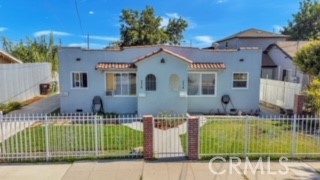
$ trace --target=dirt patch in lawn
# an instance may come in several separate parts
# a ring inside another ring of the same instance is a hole
[[[185,122],[186,122],[186,121],[182,119],[172,120],[171,120],[155,119],[154,123],[155,128],[161,129],[162,130],[166,130],[171,128],[175,128],[177,127]]]

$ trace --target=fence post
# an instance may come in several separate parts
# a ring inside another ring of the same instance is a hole
[[[1,153],[2,155],[7,152],[4,151],[6,150],[5,143],[5,137],[4,136],[5,132],[4,134],[3,119],[3,113],[4,112],[0,111],[0,119],[1,133],[1,146],[2,144],[1,148],[2,146]]]
[[[154,158],[153,145],[153,139],[154,121],[153,116],[149,115],[147,116],[143,116],[143,120],[144,138],[144,151],[143,149],[144,155],[144,160],[153,160]]]
[[[50,152],[49,149],[49,126],[47,114],[45,114],[45,132],[46,146],[46,161],[49,161]]]
[[[246,115],[245,122],[245,141],[244,154],[246,158],[248,156],[248,152],[249,148],[247,147],[249,147],[250,137],[250,126],[249,126],[250,124],[248,115]]]
[[[199,151],[200,145],[199,147],[200,141],[199,134],[200,136],[199,129],[199,117],[189,117],[188,120],[188,132],[187,130],[188,136],[188,159],[191,160],[198,160],[199,158]]]
[[[296,141],[296,129],[297,123],[296,125],[297,121],[297,116],[298,115],[294,114],[293,122],[292,135],[292,140],[291,155],[292,159],[293,159],[295,155]]]
[[[97,125],[98,127],[97,120],[97,116],[95,113],[94,118],[94,125],[95,139],[95,153],[96,159],[98,156],[98,129]]]

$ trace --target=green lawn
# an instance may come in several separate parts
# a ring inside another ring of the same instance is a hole
[[[49,137],[49,146],[50,152],[60,152],[83,151],[95,151],[96,144],[95,143],[95,129],[94,125],[53,125],[49,127],[48,135]],[[131,152],[133,148],[143,146],[143,133],[121,125],[98,125],[98,131],[97,142],[99,151],[104,154],[123,154]],[[14,153],[25,152],[46,152],[45,127],[41,125],[36,127],[29,127],[6,140],[4,145],[7,153],[14,152]]]
[[[202,127],[200,131],[200,153],[209,155],[228,154],[244,154],[245,146],[245,138],[246,134],[245,129],[246,126],[245,121],[222,119],[224,120],[214,120],[209,122]],[[291,154],[292,140],[292,125],[286,121],[278,122],[280,121],[263,120],[265,121],[257,120],[251,120],[249,126],[249,132],[247,132],[250,136],[249,140],[247,143],[249,156],[268,154],[275,154],[272,156],[280,156],[285,154],[289,155]],[[310,134],[300,132],[296,132],[296,144],[295,153],[320,153],[320,136],[317,136],[312,133]],[[181,135],[182,142],[185,142],[186,135]],[[184,143],[183,143],[184,150],[188,146]],[[306,126],[305,125],[304,129],[312,129]]]

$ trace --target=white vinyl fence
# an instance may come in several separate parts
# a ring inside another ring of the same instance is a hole
[[[51,72],[51,63],[26,63],[24,64],[0,64],[0,104],[5,103],[12,101],[23,101],[34,97],[40,94],[39,84],[46,83],[50,82],[52,77]]]
[[[91,114],[71,114],[51,116],[52,115],[8,115],[0,116],[0,138],[1,142],[0,155],[0,162],[24,161],[53,160],[63,160],[85,158],[130,157],[128,158],[142,157],[143,145],[143,127],[142,118],[138,116],[127,116],[102,118],[104,117]]]
[[[320,117],[297,116],[289,117],[270,116],[266,117],[238,116],[219,116],[206,116],[201,119],[200,138],[200,156],[203,157],[222,156],[259,157],[263,156],[276,157],[284,156],[290,158],[320,158]]]
[[[262,79],[260,81],[260,101],[275,105],[285,109],[293,109],[294,103],[294,98],[295,94],[299,94],[300,93],[302,89],[301,84],[287,82],[274,80]]]

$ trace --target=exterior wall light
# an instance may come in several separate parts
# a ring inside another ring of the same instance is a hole
[[[165,59],[163,57],[160,62],[160,63],[164,64],[165,63]]]

